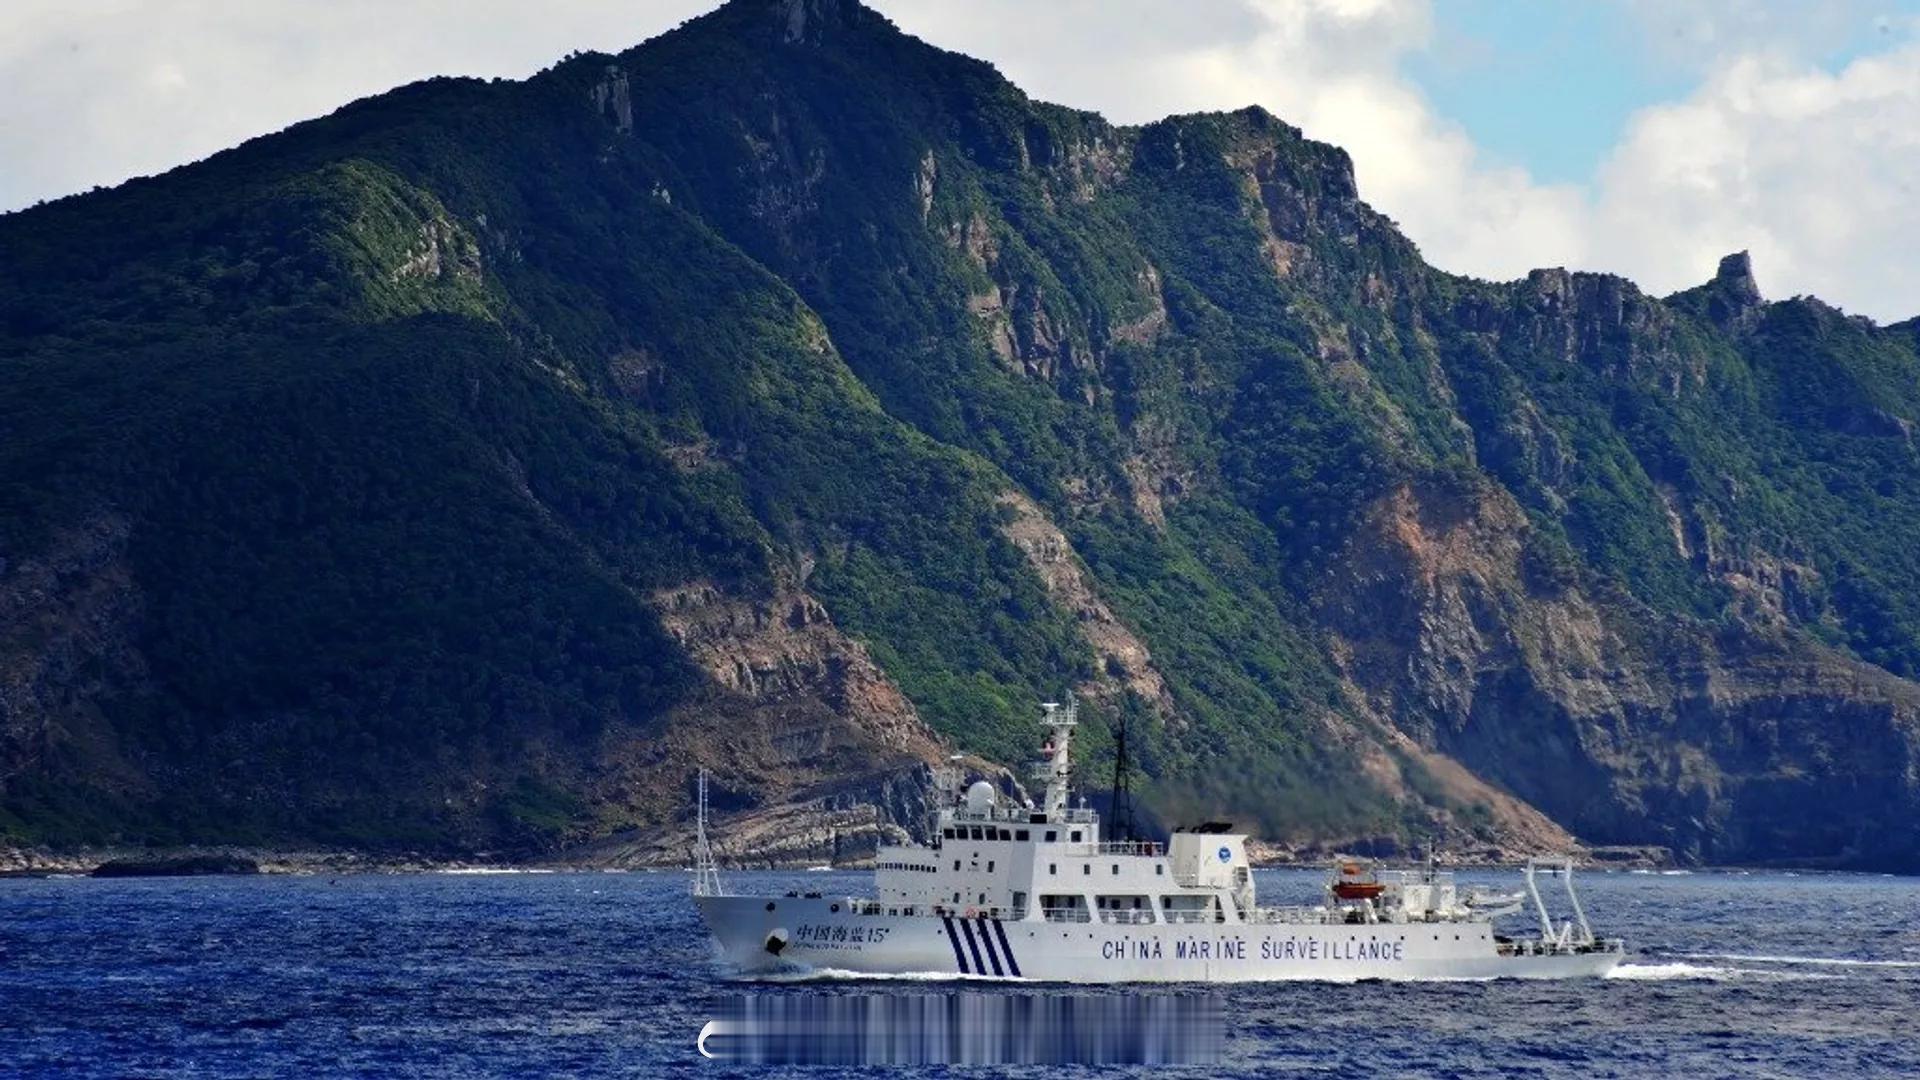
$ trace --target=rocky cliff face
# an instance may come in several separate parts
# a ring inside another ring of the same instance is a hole
[[[520,85],[442,79],[401,89],[173,174],[0,219],[0,509],[0,835],[36,844],[226,842],[682,860],[694,770],[713,770],[724,845],[745,861],[846,860],[923,823],[932,765],[959,751],[1013,795],[1037,703],[1076,688],[1088,702],[1083,776],[1103,777],[1121,717],[1136,740],[1140,800],[1160,820],[1236,815],[1284,854],[1440,843],[1487,854],[1578,844],[1663,846],[1682,859],[1913,866],[1920,785],[1920,571],[1904,538],[1920,527],[1920,366],[1912,324],[1882,329],[1808,299],[1766,302],[1743,254],[1698,288],[1660,299],[1617,277],[1544,269],[1504,284],[1439,271],[1360,197],[1348,158],[1257,108],[1128,127],[1028,99],[986,65],[918,43],[851,0],[739,0],[621,56],[577,56]]]

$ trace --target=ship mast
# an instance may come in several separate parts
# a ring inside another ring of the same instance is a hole
[[[1043,723],[1049,730],[1049,736],[1041,751],[1044,756],[1034,769],[1035,778],[1046,780],[1044,810],[1051,820],[1065,813],[1069,797],[1069,783],[1071,772],[1071,748],[1072,731],[1077,725],[1077,702],[1070,694],[1065,705],[1052,702],[1043,703]]]
[[[724,895],[707,832],[708,802],[708,772],[704,767],[698,771],[697,794],[697,817],[694,876],[692,882],[692,893],[696,896],[715,896]]]
[[[1129,841],[1136,840],[1130,794],[1130,763],[1127,744],[1128,726],[1126,708],[1119,711],[1117,728],[1115,732],[1115,758],[1111,800],[1111,839]]]

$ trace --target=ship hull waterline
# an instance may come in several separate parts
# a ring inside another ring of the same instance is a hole
[[[704,896],[694,900],[727,961],[745,975],[827,971],[861,975],[972,978],[1091,984],[1126,982],[1211,983],[1279,981],[1476,981],[1496,979],[1566,979],[1604,976],[1622,960],[1618,950],[1503,954],[1488,922],[1381,923],[1261,922],[1200,924],[1009,921],[985,917],[858,914],[844,898]]]

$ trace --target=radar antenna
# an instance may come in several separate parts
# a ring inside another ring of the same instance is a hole
[[[724,894],[707,831],[708,805],[708,772],[704,767],[698,771],[697,794],[697,823],[694,876],[692,882],[692,893],[696,896],[719,896]]]

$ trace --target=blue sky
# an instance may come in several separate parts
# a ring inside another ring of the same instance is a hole
[[[1148,122],[1172,113],[1260,105],[1352,155],[1362,196],[1397,222],[1437,267],[1481,278],[1514,278],[1542,265],[1621,273],[1655,294],[1702,282],[1725,252],[1751,250],[1762,291],[1777,298],[1806,292],[1888,322],[1920,311],[1920,0],[866,0],[913,34],[990,61],[1034,96],[1100,111],[1120,123]],[[0,11],[0,211],[170,168],[402,83],[441,73],[524,78],[571,50],[620,51],[712,6],[717,0],[181,0],[4,0]]]
[[[1643,31],[1613,6],[1596,3],[1523,3],[1494,0],[1442,0],[1436,6],[1436,35],[1432,49],[1409,56],[1404,69],[1440,113],[1463,126],[1483,150],[1498,160],[1524,166],[1542,181],[1579,183],[1593,175],[1635,111],[1683,95],[1698,82],[1698,74],[1654,55],[1645,45]]]
[[[1540,181],[1582,183],[1592,177],[1637,110],[1684,97],[1704,80],[1701,64],[1713,50],[1692,51],[1684,23],[1662,21],[1651,26],[1618,4],[1601,0],[1436,0],[1434,44],[1408,57],[1403,68],[1440,113],[1461,125],[1490,156],[1528,168]],[[1824,4],[1818,16],[1804,4],[1771,4],[1775,22],[1807,32],[1761,44],[1796,54],[1819,68],[1837,72],[1855,59],[1886,47],[1900,20],[1920,16],[1920,0],[1879,4]]]

